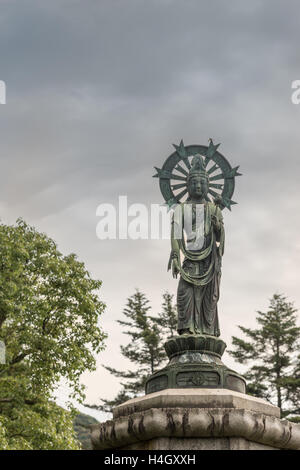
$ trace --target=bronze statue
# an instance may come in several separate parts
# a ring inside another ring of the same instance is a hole
[[[240,174],[237,171],[238,167],[232,169],[228,161],[217,151],[218,145],[214,145],[211,139],[208,147],[194,145],[185,147],[182,140],[179,146],[175,146],[176,150],[166,161],[162,169],[157,169],[157,175],[160,179],[160,185],[162,193],[168,205],[174,209],[172,220],[171,241],[172,249],[168,266],[175,278],[180,274],[177,296],[178,322],[178,334],[204,334],[219,337],[220,333],[217,306],[221,273],[221,262],[224,251],[225,232],[223,224],[222,209],[236,203],[231,200],[234,188],[234,177]],[[181,266],[181,252],[185,258]],[[180,181],[179,185],[176,180]]]
[[[223,208],[231,209],[231,205],[235,203],[232,199],[238,167],[233,168],[210,139],[209,146],[195,145],[184,146],[183,141],[175,147],[176,151],[169,156],[161,169],[156,168],[162,194],[169,208],[173,209],[171,232],[171,253],[168,266],[172,271],[174,277],[180,276],[177,293],[178,327],[178,335],[168,339],[164,345],[169,361],[167,365],[150,376],[146,383],[146,394],[169,388],[225,388],[245,393],[246,388],[245,379],[225,365],[221,359],[227,345],[220,337],[217,303],[219,296],[222,257],[224,252],[225,236],[222,213]]]
[[[172,218],[171,242],[172,248],[169,265],[175,278],[179,272],[181,274],[177,293],[178,323],[178,334],[206,334],[216,336],[220,336],[217,306],[221,273],[221,258],[224,252],[224,230],[222,213],[220,207],[216,204],[207,200],[209,185],[202,155],[196,155],[192,162],[192,166],[187,177],[187,183],[188,199],[177,207]],[[184,260],[181,268],[180,253],[184,254]]]

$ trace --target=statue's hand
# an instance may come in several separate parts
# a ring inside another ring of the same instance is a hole
[[[180,269],[179,263],[177,259],[173,259],[172,264],[172,272],[173,278],[177,278],[178,273],[179,275]]]

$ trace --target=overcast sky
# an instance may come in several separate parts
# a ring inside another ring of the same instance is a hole
[[[160,308],[162,294],[166,289],[175,294],[177,283],[166,270],[169,253],[168,240],[122,240],[100,241],[96,236],[96,208],[101,202],[116,203],[119,195],[127,195],[129,203],[163,203],[157,179],[152,179],[154,165],[160,167],[173,150],[171,144],[184,140],[185,144],[206,144],[210,137],[221,144],[220,150],[234,166],[239,165],[242,176],[238,178],[233,199],[239,203],[230,211],[224,210],[226,240],[219,309],[222,338],[230,345],[231,336],[238,333],[237,325],[255,326],[255,310],[266,308],[273,292],[285,293],[300,308],[299,273],[300,230],[299,201],[300,106],[291,103],[291,82],[300,78],[300,32],[299,25],[300,5],[297,0],[228,0],[92,0],[56,1],[0,0],[0,78],[7,84],[7,105],[0,105],[0,154],[1,162],[0,215],[3,222],[12,224],[20,216],[56,240],[62,253],[75,252],[95,277],[104,281],[100,296],[108,305],[101,322],[108,335],[106,351],[99,356],[97,372],[83,376],[89,402],[97,402],[100,397],[113,398],[119,390],[118,381],[101,367],[102,363],[115,367],[126,366],[120,355],[119,347],[126,339],[116,322],[121,316],[126,299],[138,287],[149,297],[155,314]],[[224,354],[225,363],[234,367],[233,360]]]

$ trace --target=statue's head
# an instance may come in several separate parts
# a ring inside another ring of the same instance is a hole
[[[187,180],[187,186],[188,192],[190,197],[193,197],[198,199],[202,198],[206,198],[208,193],[209,187],[208,175],[205,169],[203,158],[201,155],[198,154],[194,156]]]

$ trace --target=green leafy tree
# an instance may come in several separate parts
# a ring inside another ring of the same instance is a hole
[[[0,450],[31,450],[35,449],[42,450],[73,450],[80,449],[73,426],[73,412],[66,411],[48,398],[35,394],[29,395],[30,382],[18,377],[14,377],[6,380],[0,380],[1,391],[0,398]]]
[[[0,448],[31,449],[60,448],[74,448],[76,444],[72,423],[73,416],[56,405],[52,400],[53,393],[60,380],[64,379],[71,389],[70,396],[82,402],[84,398],[84,388],[79,381],[81,375],[84,371],[96,369],[94,355],[102,350],[105,336],[98,324],[99,317],[105,307],[98,297],[98,291],[101,286],[101,281],[93,280],[82,262],[79,262],[74,254],[63,256],[58,250],[54,241],[28,225],[23,220],[18,220],[16,225],[8,226],[0,223],[0,338],[6,345],[6,362],[0,366]]]
[[[121,353],[134,364],[134,370],[128,371],[122,371],[106,366],[104,367],[115,376],[122,379],[121,384],[123,388],[113,400],[102,400],[103,405],[90,405],[90,407],[107,412],[111,412],[112,408],[144,391],[146,379],[158,369],[162,367],[163,363],[166,359],[162,342],[162,335],[157,322],[149,314],[150,308],[149,301],[144,294],[137,290],[132,296],[128,298],[126,306],[123,311],[125,319],[116,321],[125,329],[124,334],[130,337],[130,342],[125,346],[121,346]]]
[[[239,326],[240,330],[245,334],[246,340],[235,337],[232,338],[233,350],[228,352],[240,363],[252,365],[243,376],[248,380],[247,393],[265,398],[279,406],[283,417],[300,413],[300,357],[299,353],[300,339],[300,329],[296,323],[296,308],[282,295],[275,294],[272,298],[267,312],[257,311],[258,328],[252,329]]]

